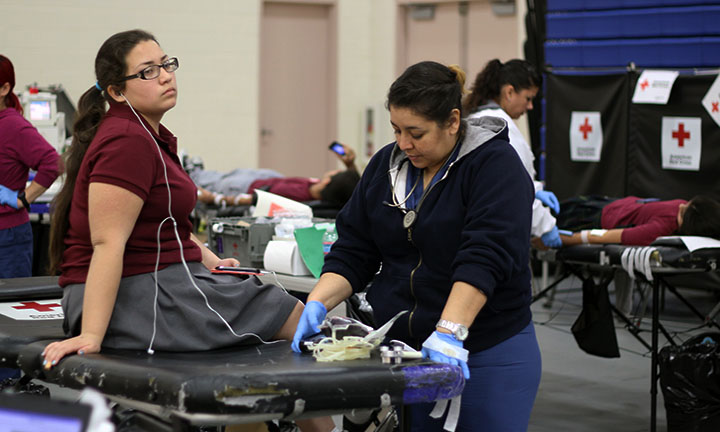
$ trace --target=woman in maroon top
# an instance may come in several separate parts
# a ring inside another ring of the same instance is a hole
[[[177,91],[175,72],[179,65],[178,59],[167,56],[152,35],[139,29],[113,35],[100,47],[95,64],[97,83],[81,97],[72,145],[68,151],[67,180],[55,203],[51,236],[51,265],[61,270],[60,285],[65,289],[62,302],[69,339],[49,344],[43,353],[45,367],[50,368],[67,355],[98,352],[101,347],[174,351],[206,350],[241,344],[291,338],[303,309],[302,303],[276,286],[262,284],[257,278],[240,279],[236,276],[210,273],[219,265],[240,265],[236,259],[219,259],[192,234],[189,215],[195,205],[196,187],[182,168],[176,153],[176,139],[160,122],[164,114],[176,105]],[[330,418],[300,421],[309,430],[329,431],[334,427]]]
[[[21,103],[13,92],[15,78],[13,65],[7,57],[0,55],[0,278],[28,277],[32,275],[32,257],[33,247],[32,232],[26,207],[44,192],[57,178],[59,171],[58,163],[59,157],[56,151],[22,115],[23,111]],[[26,188],[30,168],[37,172],[31,184]]]
[[[356,157],[354,150],[350,147],[343,144],[337,143],[343,150],[343,155],[332,151],[346,166],[345,170],[334,170],[324,173],[321,178],[296,177],[265,177],[259,178],[251,182],[246,191],[238,195],[224,195],[198,186],[198,201],[208,204],[223,204],[232,206],[245,205],[251,205],[255,202],[254,191],[259,189],[297,201],[303,202],[319,200],[333,206],[342,207],[348,201],[360,179],[360,175],[354,162]],[[241,179],[245,180],[253,170],[248,170]],[[243,183],[237,181],[238,185]]]

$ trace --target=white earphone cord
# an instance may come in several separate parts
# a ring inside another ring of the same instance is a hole
[[[127,103],[133,113],[138,119],[141,125],[151,137],[157,148],[163,167],[164,176],[168,195],[168,210],[169,216],[164,219],[159,225],[157,231],[157,244],[158,248],[154,273],[155,277],[155,293],[153,307],[153,330],[150,342],[147,350],[148,354],[155,354],[152,348],[156,336],[157,324],[157,306],[159,293],[158,274],[161,246],[160,235],[162,226],[166,221],[171,220],[173,224],[174,235],[179,246],[181,261],[191,283],[203,298],[208,309],[218,316],[234,337],[241,338],[248,336],[255,336],[262,344],[270,344],[280,342],[274,341],[269,342],[262,339],[259,335],[250,332],[241,334],[237,334],[226,320],[210,305],[207,297],[197,285],[187,264],[184,257],[184,249],[177,228],[177,223],[171,212],[172,199],[167,172],[167,167],[163,157],[159,145],[152,134],[145,125],[126,97],[121,92],[120,94]]]

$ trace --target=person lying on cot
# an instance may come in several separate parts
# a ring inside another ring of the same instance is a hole
[[[564,246],[592,243],[609,243],[639,246],[649,246],[656,238],[675,234],[680,235],[720,238],[720,202],[706,195],[699,195],[688,201],[680,199],[662,201],[654,198],[646,199],[630,196],[623,198],[614,198],[603,196],[580,196],[561,202],[561,211],[557,218],[558,229],[571,231],[560,235]],[[533,238],[532,245],[543,250],[542,242]]]
[[[342,147],[341,153],[334,152],[345,165],[347,170],[334,170],[326,173],[320,178],[296,177],[285,177],[276,171],[265,169],[237,169],[225,174],[204,170],[197,169],[190,171],[190,175],[198,186],[198,201],[209,204],[236,206],[253,204],[255,190],[263,190],[297,201],[303,202],[319,200],[336,207],[342,207],[350,197],[360,178],[355,162],[355,153],[353,149],[343,144],[337,144]]]
[[[67,339],[48,344],[42,354],[44,367],[50,369],[68,355],[97,353],[103,348],[173,352],[204,351],[233,346],[264,343],[293,337],[304,306],[300,301],[277,286],[262,283],[255,277],[242,278],[212,272],[217,266],[239,266],[234,258],[219,259],[193,235],[189,216],[196,203],[196,188],[177,158],[177,139],[161,122],[163,115],[176,105],[178,89],[175,74],[180,60],[165,54],[153,35],[139,29],[113,34],[101,47],[95,61],[96,82],[80,97],[71,146],[67,153],[67,177],[53,204],[50,248],[52,269],[62,271],[58,283],[63,289],[62,305]],[[327,432],[335,429],[331,417],[296,420],[303,431]]]

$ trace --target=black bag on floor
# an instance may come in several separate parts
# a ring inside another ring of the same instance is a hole
[[[593,278],[587,278],[583,283],[583,307],[580,314],[572,326],[571,330],[580,348],[589,354],[610,358],[615,358],[620,356],[607,287],[608,283],[595,284]]]
[[[678,346],[667,346],[659,352],[660,380],[666,411],[668,432],[720,432],[720,333],[712,332],[698,335]]]

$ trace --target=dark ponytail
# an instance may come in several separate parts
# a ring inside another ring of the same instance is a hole
[[[65,162],[66,174],[62,189],[54,199],[52,205],[51,228],[49,250],[49,275],[57,274],[62,263],[62,256],[65,248],[64,239],[69,227],[69,213],[78,173],[84,157],[106,112],[106,102],[113,102],[106,90],[110,85],[120,90],[124,89],[124,78],[127,69],[126,58],[129,53],[138,43],[149,40],[157,42],[153,35],[142,30],[132,30],[112,35],[100,48],[95,60],[95,74],[98,81],[80,97],[74,125],[72,143],[63,156]]]
[[[4,101],[5,106],[13,108],[22,114],[23,112],[23,107],[17,96],[13,91],[15,84],[15,77],[13,63],[6,57],[0,54],[0,87],[6,83],[10,83],[10,90]]]
[[[488,62],[484,69],[477,75],[470,94],[465,100],[463,105],[467,114],[472,114],[477,108],[486,104],[492,101],[496,101],[500,95],[501,90],[506,84],[510,84],[517,91],[534,87],[541,87],[542,83],[542,76],[533,65],[524,60],[514,59],[509,61],[504,64],[497,59]]]

